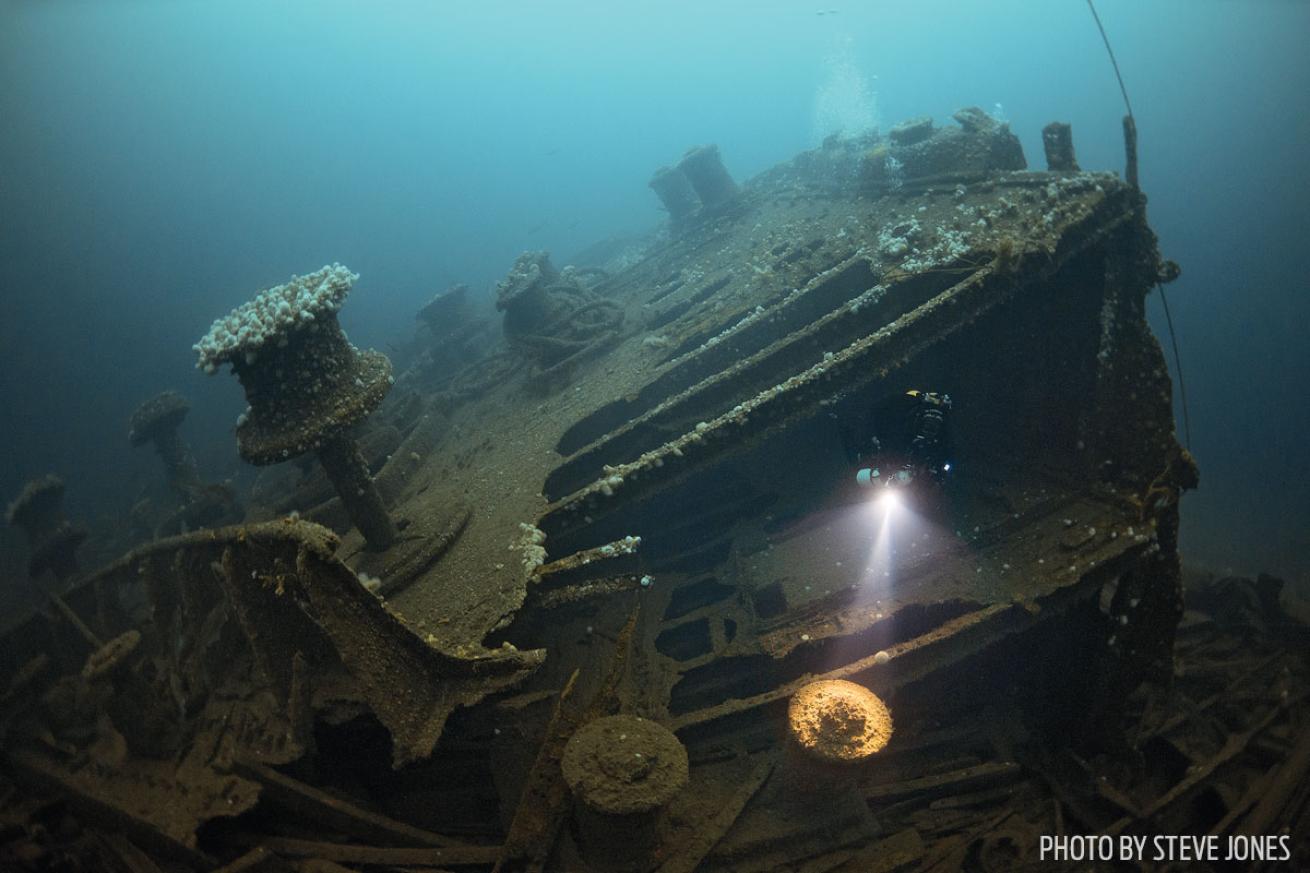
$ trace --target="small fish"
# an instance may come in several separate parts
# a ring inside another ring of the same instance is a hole
[[[530,235],[538,233],[549,225],[549,220],[546,220],[528,229],[526,233]]]

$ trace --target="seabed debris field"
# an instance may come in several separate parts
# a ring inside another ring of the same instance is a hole
[[[187,445],[189,399],[166,391],[133,411],[123,451],[152,447],[167,494],[94,538],[62,506],[74,483],[49,474],[13,497],[6,520],[26,533],[41,609],[4,629],[0,867],[28,870],[247,871],[431,870],[848,873],[1150,867],[1151,853],[1119,854],[1169,833],[1211,835],[1194,869],[1218,869],[1232,845],[1254,858],[1308,857],[1310,740],[1305,628],[1281,611],[1276,578],[1184,579],[1177,548],[1180,494],[1198,483],[1197,465],[1175,436],[1168,369],[1143,314],[1146,297],[1180,270],[1160,255],[1135,178],[1081,169],[1067,123],[1044,129],[1045,169],[1033,169],[1008,125],[972,107],[943,124],[924,116],[860,138],[834,138],[746,181],[733,180],[714,144],[694,147],[649,178],[669,220],[646,239],[594,247],[569,265],[533,250],[506,265],[491,317],[455,284],[416,313],[417,339],[400,360],[350,344],[337,312],[367,302],[370,279],[333,262],[253,293],[195,344],[196,365],[219,381],[235,376],[249,404],[233,430],[241,458],[263,469],[251,490],[207,481]]]

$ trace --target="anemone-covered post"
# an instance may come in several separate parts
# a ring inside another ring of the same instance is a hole
[[[153,443],[165,467],[167,481],[172,490],[186,502],[195,497],[201,482],[196,462],[186,443],[177,432],[190,407],[187,400],[174,391],[164,391],[141,404],[134,412],[130,421],[129,440],[132,446],[138,447],[148,442]]]
[[[256,465],[274,464],[315,450],[349,515],[371,549],[382,550],[394,543],[397,532],[350,430],[378,407],[394,382],[390,361],[379,352],[354,348],[342,330],[336,316],[358,275],[335,263],[266,290],[217,321],[194,348],[198,356],[197,367],[212,375],[222,363],[229,363],[245,392],[249,405],[236,424],[239,451],[244,460]]]

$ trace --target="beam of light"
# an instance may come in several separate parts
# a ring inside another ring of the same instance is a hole
[[[844,601],[872,614],[868,618],[882,626],[874,635],[879,641],[873,648],[853,638],[832,646],[825,656],[830,669],[873,654],[884,636],[896,634],[897,613],[907,605],[924,601],[920,586],[932,584],[936,561],[950,561],[955,539],[944,514],[939,514],[941,496],[933,491],[871,483],[857,489],[847,488],[845,498],[813,522],[807,547],[814,549],[807,557],[812,561],[820,584],[836,581],[845,590]],[[789,548],[803,548],[797,543]]]
[[[862,587],[890,587],[893,575],[896,546],[908,517],[912,515],[898,491],[884,487],[875,498],[867,502],[864,515],[870,528],[871,541],[862,581]]]
[[[878,493],[864,502],[860,510],[861,524],[868,546],[860,586],[867,593],[892,596],[896,594],[898,566],[914,559],[936,526],[917,512],[910,496],[900,488],[878,488]]]

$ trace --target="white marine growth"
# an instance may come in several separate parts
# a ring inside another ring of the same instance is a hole
[[[277,338],[283,345],[290,330],[313,322],[318,315],[339,310],[358,276],[338,262],[302,276],[292,276],[286,283],[267,289],[213,323],[209,331],[193,348],[198,356],[197,367],[208,373],[214,373],[218,365],[243,354],[250,364],[261,347]]]

